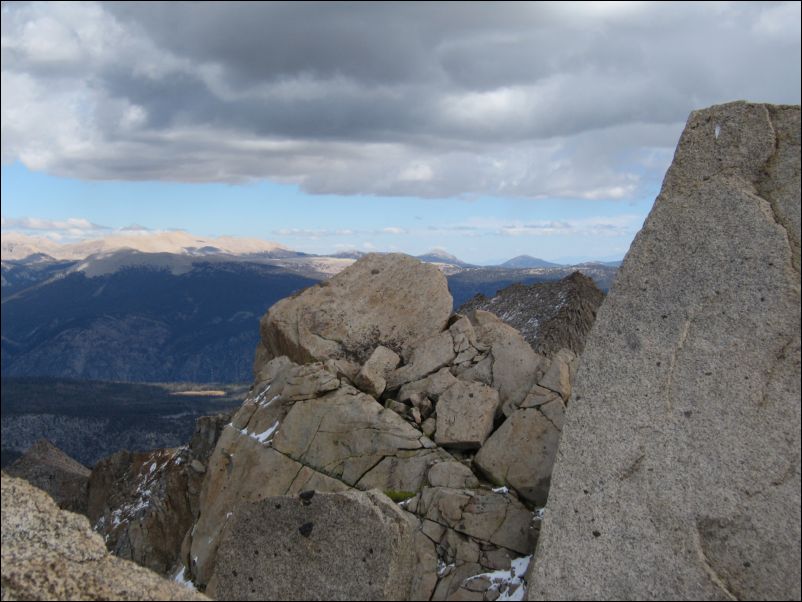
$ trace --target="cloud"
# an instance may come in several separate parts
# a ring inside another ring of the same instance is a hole
[[[111,229],[107,226],[103,226],[93,223],[86,219],[82,218],[69,218],[65,220],[54,220],[31,217],[13,218],[2,217],[0,224],[3,229],[16,230],[58,230],[79,231],[89,233],[95,231],[106,231]]]
[[[368,235],[372,236],[381,235],[401,235],[407,233],[407,229],[393,226],[389,226],[377,229],[353,229],[349,228],[333,229],[288,228],[288,227],[276,229],[271,232],[276,235],[307,238],[315,240],[326,237],[337,237],[342,236],[347,237],[363,235]]]
[[[635,215],[620,215],[612,217],[598,217],[570,220],[548,220],[532,222],[506,224],[499,227],[496,232],[504,236],[542,236],[565,235],[580,235],[592,237],[632,237],[642,225],[643,216]]]
[[[595,216],[584,218],[557,220],[512,221],[495,218],[477,218],[461,223],[428,227],[424,232],[426,236],[458,234],[462,237],[494,235],[510,237],[575,236],[602,237],[620,237],[631,238],[641,227],[645,216],[637,214],[622,214],[613,216]]]
[[[798,103],[800,98],[799,3],[470,3],[451,8],[439,3],[148,3],[87,3],[4,3],[2,7],[2,158],[55,174],[86,179],[244,182],[264,178],[301,185],[307,192],[434,197],[495,195],[534,198],[633,198],[659,183],[690,110],[735,99]]]
[[[30,235],[43,236],[55,241],[70,241],[99,236],[110,233],[111,228],[96,224],[84,218],[70,218],[63,220],[55,220],[32,217],[26,217],[14,218],[2,216],[0,220],[0,226],[3,232],[19,232]]]

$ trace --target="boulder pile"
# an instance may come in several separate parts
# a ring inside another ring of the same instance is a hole
[[[223,431],[209,462],[199,501],[199,516],[183,544],[183,560],[195,583],[214,597],[265,596],[255,584],[252,593],[232,566],[247,523],[279,524],[291,507],[303,512],[297,496],[312,495],[339,510],[306,521],[315,525],[310,534],[292,537],[304,544],[321,539],[305,562],[323,562],[332,551],[326,539],[334,526],[346,536],[340,546],[362,546],[364,537],[356,524],[330,522],[351,503],[352,490],[375,492],[359,503],[381,513],[382,502],[394,501],[404,518],[413,556],[397,559],[387,550],[380,552],[385,567],[400,561],[414,581],[405,584],[412,599],[495,599],[503,586],[480,575],[517,570],[518,578],[508,587],[521,587],[521,573],[537,539],[537,507],[546,503],[550,474],[577,359],[567,348],[550,359],[536,353],[520,334],[487,311],[450,315],[451,298],[441,272],[406,256],[369,254],[330,280],[274,305],[262,321],[262,344],[255,357],[255,383],[247,399]],[[340,596],[334,584],[328,591],[312,578],[296,582],[295,598]],[[348,597],[390,599],[402,590],[381,588],[375,579],[367,590],[348,590]],[[282,562],[260,564],[260,584],[279,580]],[[267,536],[248,538],[261,557],[278,543]]]

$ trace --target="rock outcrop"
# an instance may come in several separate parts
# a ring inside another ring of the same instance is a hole
[[[88,488],[89,501],[87,514],[94,527],[104,538],[108,549],[121,558],[128,559],[162,574],[173,574],[179,561],[179,553],[184,539],[199,513],[199,496],[208,461],[225,424],[230,420],[230,413],[198,418],[190,445],[172,449],[160,449],[149,452],[135,452],[121,451],[99,462],[92,471]]]
[[[285,355],[295,362],[302,363],[342,358],[364,363],[377,346],[382,345],[404,356],[430,333],[442,331],[451,312],[452,302],[445,278],[437,268],[402,254],[369,254],[330,279],[274,304],[261,321],[262,342],[267,351],[265,360]]]
[[[89,518],[96,531],[103,535],[108,549],[116,555],[166,575],[174,568],[182,541],[193,520],[188,497],[189,488],[186,474],[187,454],[184,448],[139,452],[121,451],[99,462],[92,471],[89,487]]]
[[[599,307],[604,299],[604,294],[589,277],[578,271],[557,281],[532,284],[513,284],[500,290],[491,299],[479,293],[460,307],[457,313],[468,314],[478,309],[494,313],[505,323],[518,330],[536,352],[550,357],[564,347],[579,356],[583,352],[586,338],[594,322]]]
[[[529,590],[530,599],[800,599],[800,126],[800,107],[735,103],[692,112],[652,212],[633,243],[588,340],[568,408]]]
[[[6,469],[6,473],[10,476],[22,478],[51,495],[58,505],[63,509],[83,514],[87,513],[87,487],[90,474],[90,470],[60,450],[46,439],[40,439],[21,457]]]
[[[427,305],[438,305],[445,281],[400,256],[367,256],[332,280],[332,286],[310,290],[271,309],[262,323],[263,345],[256,353],[254,386],[239,411],[224,428],[209,461],[199,500],[199,514],[182,547],[182,562],[198,588],[223,597],[266,596],[282,585],[249,585],[229,558],[246,516],[271,513],[267,499],[292,498],[302,492],[315,491],[317,495],[374,489],[398,503],[412,526],[414,559],[408,596],[413,599],[494,599],[503,588],[523,587],[521,569],[537,538],[538,522],[532,506],[544,503],[567,394],[575,363],[571,351],[563,349],[550,360],[534,351],[519,333],[491,313],[479,310],[466,317],[436,310],[437,319],[416,320],[414,334],[409,325],[394,331],[406,333],[395,339],[382,321],[405,324],[410,305],[405,300],[411,290],[429,291]],[[364,308],[351,318],[317,313],[322,308]],[[328,328],[325,338],[298,333],[317,324]],[[267,551],[275,542],[262,535],[252,546]],[[366,279],[376,306],[364,307]],[[373,590],[348,590],[351,597],[379,595]],[[352,336],[331,346],[335,329]],[[304,590],[304,597],[324,596],[323,591]],[[502,586],[498,572],[511,571]],[[359,537],[347,544],[358,551]],[[294,315],[288,323],[276,317]],[[515,437],[496,436],[509,430]]]
[[[60,509],[48,495],[25,481],[2,474],[2,600],[206,600],[207,598],[186,587],[169,581],[144,568],[109,554],[100,536],[92,531],[86,517]]]

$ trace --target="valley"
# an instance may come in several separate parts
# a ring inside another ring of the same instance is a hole
[[[239,406],[248,390],[248,385],[217,384],[212,391],[207,384],[200,386],[187,383],[130,383],[26,377],[22,378],[4,377],[2,381],[2,466],[12,462],[39,439],[44,437],[84,465],[91,467],[100,459],[120,450],[142,451],[163,447],[176,447],[188,442],[195,427],[195,419],[201,416],[229,411]]]

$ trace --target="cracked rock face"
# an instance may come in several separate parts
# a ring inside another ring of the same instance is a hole
[[[331,389],[331,375],[321,363],[298,366],[279,358],[266,367],[266,373],[273,374],[273,379],[255,388],[228,426],[224,428],[210,461],[200,500],[200,516],[188,538],[185,562],[198,585],[205,586],[213,574],[222,531],[228,522],[236,517],[237,505],[273,496],[292,495],[307,489],[323,492],[340,492],[351,487],[378,488],[411,496],[423,486],[430,465],[454,459],[396,413],[382,407],[375,399],[336,379],[336,389]],[[325,386],[299,387],[299,382],[321,383]]]
[[[800,108],[737,102],[692,113],[653,209],[632,245],[588,339],[569,402],[529,590],[530,599],[800,599]]]
[[[342,358],[363,363],[378,345],[383,345],[404,356],[424,337],[443,330],[451,313],[452,301],[445,277],[437,268],[402,254],[369,254],[330,279],[274,304],[260,322],[262,342],[268,353],[257,352],[255,372],[259,372],[261,362],[284,355],[299,363]]]

